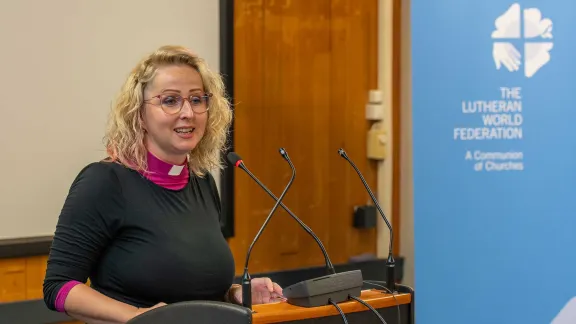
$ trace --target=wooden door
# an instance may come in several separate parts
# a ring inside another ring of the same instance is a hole
[[[234,149],[244,160],[247,166],[276,196],[280,196],[291,175],[291,169],[277,151],[282,147],[286,149],[297,170],[295,182],[283,202],[316,233],[328,250],[333,263],[345,263],[351,256],[367,253],[376,253],[376,229],[359,230],[352,227],[353,207],[368,203],[370,199],[357,175],[347,162],[337,154],[338,148],[344,148],[363,173],[372,190],[376,190],[377,163],[366,159],[366,138],[370,123],[364,118],[369,89],[377,89],[377,0],[235,0],[234,17],[234,100],[235,108]],[[250,273],[324,264],[323,256],[316,244],[285,211],[279,208],[252,252],[250,263]],[[247,249],[275,202],[244,172],[237,170],[235,174],[235,236],[229,241],[235,257],[237,274],[241,273]]]

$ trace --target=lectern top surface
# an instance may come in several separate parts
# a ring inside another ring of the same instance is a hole
[[[338,315],[340,315],[333,305],[308,308],[291,305],[284,301],[280,302],[253,306],[254,313],[253,318],[254,323],[270,323],[290,321]],[[401,305],[411,303],[411,295],[406,293],[392,295],[383,291],[374,289],[362,291],[360,298],[375,308],[395,307],[397,303]],[[352,300],[344,302],[338,304],[344,313],[349,313],[365,311],[368,309],[357,301]]]

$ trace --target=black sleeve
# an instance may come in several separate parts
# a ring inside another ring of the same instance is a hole
[[[65,283],[72,280],[86,282],[101,252],[113,238],[117,230],[121,225],[123,205],[124,201],[119,181],[111,165],[103,162],[89,164],[80,172],[72,184],[59,217],[49,255],[43,287],[44,300],[49,309],[56,310],[55,303],[58,292]]]

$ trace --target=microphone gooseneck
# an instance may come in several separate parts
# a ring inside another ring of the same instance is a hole
[[[231,152],[227,157],[231,164],[242,169],[262,188],[276,201],[274,208],[281,206],[287,211],[316,242],[324,255],[328,274],[323,276],[304,280],[283,288],[283,293],[286,298],[287,303],[302,307],[314,307],[327,305],[331,301],[336,303],[346,301],[348,296],[360,296],[363,283],[363,279],[361,270],[353,270],[336,273],[333,265],[329,258],[326,250],[317,236],[313,233],[311,229],[307,226],[287,208],[281,201],[285,191],[279,200],[248,170],[237,153]],[[281,148],[280,153],[289,164],[295,175],[295,168],[290,159],[285,149]],[[247,276],[247,266],[245,270],[246,278]]]
[[[281,202],[280,201],[280,206],[313,238],[321,250],[325,259],[326,267],[328,274],[335,274],[336,272],[334,267],[324,246],[320,240],[307,225],[302,222],[296,215]],[[241,169],[245,172],[271,197],[278,202],[278,198],[248,169],[241,158],[238,154],[234,152],[230,152],[227,156],[228,161],[233,165]],[[295,169],[285,149],[280,149],[280,153],[289,164],[294,173]]]
[[[291,186],[295,178],[296,174],[294,167],[292,170],[292,175],[287,185],[280,196],[277,200],[259,231],[257,233],[253,241],[248,250],[247,256],[245,264],[245,270],[248,266],[249,258],[253,247],[261,235],[263,231],[271,219],[272,216],[280,205],[282,200]],[[291,165],[290,161],[289,162]]]
[[[378,210],[386,224],[389,230],[390,234],[389,249],[389,253],[386,264],[387,270],[387,278],[386,285],[389,290],[393,292],[395,291],[395,277],[394,273],[395,267],[395,261],[393,255],[393,232],[392,227],[376,198],[373,193],[362,174],[355,164],[351,160],[347,155],[343,148],[338,149],[338,154],[347,161],[354,169],[360,178],[366,190],[370,196],[374,204]]]
[[[287,157],[287,153],[284,149],[280,149],[280,152],[283,157],[288,160],[292,168],[292,175],[288,183],[274,205],[254,239],[249,247],[245,261],[244,272],[242,282],[243,306],[251,309],[252,304],[251,287],[251,279],[249,274],[248,267],[251,251],[271,219],[281,202],[284,197],[291,186],[295,178],[296,174],[295,169]],[[242,164],[244,163],[236,161],[236,164]]]

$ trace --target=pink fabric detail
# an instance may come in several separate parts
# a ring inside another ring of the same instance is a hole
[[[186,161],[183,164],[175,165],[162,161],[148,151],[148,157],[147,161],[148,165],[148,171],[142,173],[148,179],[156,184],[168,189],[177,190],[184,188],[188,184],[189,178],[189,170]],[[174,167],[183,167],[179,175],[173,175],[169,174],[171,169]]]
[[[70,281],[65,284],[62,287],[59,291],[57,295],[55,303],[55,307],[58,312],[65,312],[65,301],[71,289],[77,285],[83,283],[76,281]]]

